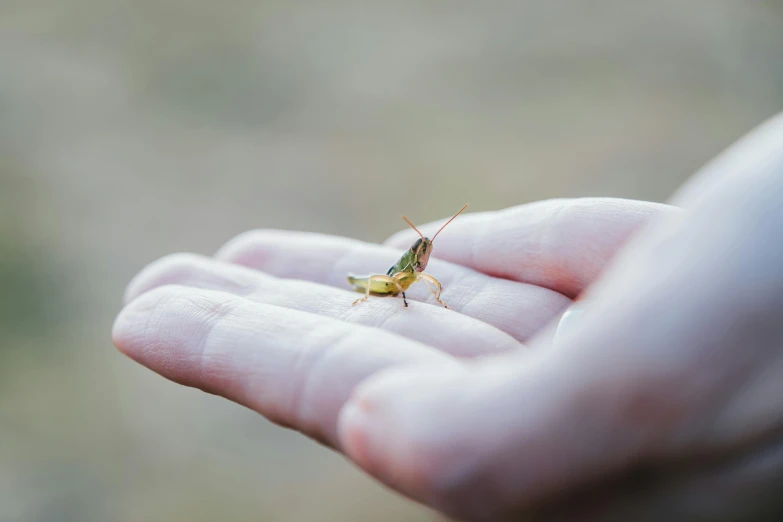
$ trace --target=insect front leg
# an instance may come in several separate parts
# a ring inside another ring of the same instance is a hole
[[[398,289],[398,293],[402,294],[404,305],[405,307],[409,307],[405,293],[405,289],[407,289],[411,284],[417,280],[417,278],[412,271],[403,271],[396,273],[393,277]]]
[[[423,273],[418,273],[418,279],[424,281],[428,288],[435,298],[435,300],[447,309],[450,307],[444,303],[440,298],[440,295],[442,291],[442,285],[437,279],[430,275],[422,272]]]

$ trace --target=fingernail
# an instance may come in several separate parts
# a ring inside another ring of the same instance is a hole
[[[584,313],[582,303],[575,303],[563,314],[558,325],[554,338],[555,342],[559,341],[563,336],[573,331],[580,321]]]

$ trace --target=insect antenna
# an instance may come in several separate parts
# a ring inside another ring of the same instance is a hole
[[[402,216],[402,219],[412,228],[419,234],[422,239],[424,238],[424,237],[420,231],[404,216]]]
[[[469,206],[466,203],[458,212],[443,225],[433,237],[431,241],[435,241],[434,240],[441,231],[452,221]]]

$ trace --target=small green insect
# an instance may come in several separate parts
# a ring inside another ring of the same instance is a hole
[[[385,274],[358,276],[349,274],[347,279],[356,291],[365,293],[364,297],[357,299],[352,305],[365,301],[371,296],[386,297],[395,297],[402,294],[404,306],[408,307],[405,292],[416,281],[424,281],[430,291],[435,297],[436,301],[448,309],[449,307],[439,298],[443,288],[438,280],[431,275],[424,273],[433,247],[433,243],[438,234],[468,206],[467,204],[450,219],[445,223],[431,239],[424,237],[421,233],[404,215],[402,219],[418,233],[420,237]]]

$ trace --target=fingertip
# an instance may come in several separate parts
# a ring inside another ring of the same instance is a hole
[[[121,309],[113,323],[111,331],[111,336],[113,344],[120,352],[125,354],[125,334],[127,330],[126,324],[127,320],[126,315],[126,306]]]
[[[157,260],[146,265],[130,280],[125,289],[123,296],[123,305],[126,306],[147,291],[155,287],[149,283],[151,269],[157,264],[159,264],[161,260]]]
[[[293,235],[301,234],[300,232],[286,231],[274,229],[254,229],[242,233],[231,239],[216,251],[213,258],[223,261],[241,265],[250,266],[261,264],[278,250],[277,243],[281,238],[286,238]]]
[[[123,306],[126,306],[130,303],[137,297],[143,293],[141,289],[140,279],[145,269],[142,269],[142,271],[135,275],[127,285],[124,291],[122,301]]]
[[[174,284],[189,278],[194,279],[206,259],[202,256],[190,253],[174,253],[161,258],[145,266],[129,283],[126,288],[122,303],[127,304],[143,294],[158,287]]]
[[[346,454],[361,467],[372,474],[376,474],[379,464],[379,450],[389,446],[384,444],[384,437],[388,437],[390,433],[385,424],[393,414],[388,407],[388,399],[395,396],[395,377],[399,375],[399,370],[392,369],[373,376],[356,387],[351,396],[341,410],[338,419],[338,437]]]
[[[205,298],[202,304],[187,292],[192,289],[185,286],[169,284],[149,290],[132,299],[119,313],[112,327],[112,338],[115,345],[121,352],[140,363],[147,365],[152,360],[156,361],[164,357],[164,353],[151,349],[162,344],[176,344],[181,341],[180,337],[186,337],[198,333],[200,321],[210,307],[217,308]]]
[[[241,233],[232,238],[218,249],[213,256],[216,259],[227,261],[237,257],[239,252],[240,254],[250,244],[254,242],[257,238],[263,234],[263,230],[253,229]]]
[[[368,427],[368,421],[366,413],[361,405],[361,401],[355,398],[351,398],[342,408],[339,415],[337,429],[338,439],[342,448],[346,455],[364,469],[368,470],[371,467],[369,457],[368,448],[369,438],[367,429]]]
[[[221,381],[214,375],[222,373],[224,361],[210,361],[214,370],[205,373],[203,363],[204,344],[213,330],[226,316],[235,311],[242,301],[239,297],[217,291],[196,289],[181,285],[166,285],[151,290],[134,299],[120,311],[112,328],[113,341],[118,350],[136,362],[178,383],[196,387],[210,386]]]
[[[142,341],[148,317],[161,297],[147,293],[135,299],[131,299],[119,312],[112,326],[112,340],[116,348],[122,353],[129,357],[136,359],[138,349]]]
[[[464,366],[456,365],[447,369],[440,367],[423,367],[390,369],[367,380],[358,387],[341,411],[338,421],[338,436],[343,452],[361,468],[387,485],[412,498],[423,501],[429,497],[443,477],[442,472],[448,473],[453,463],[459,460],[454,453],[453,438],[456,434],[449,428],[451,412],[449,404],[458,392],[458,383],[465,377]]]

